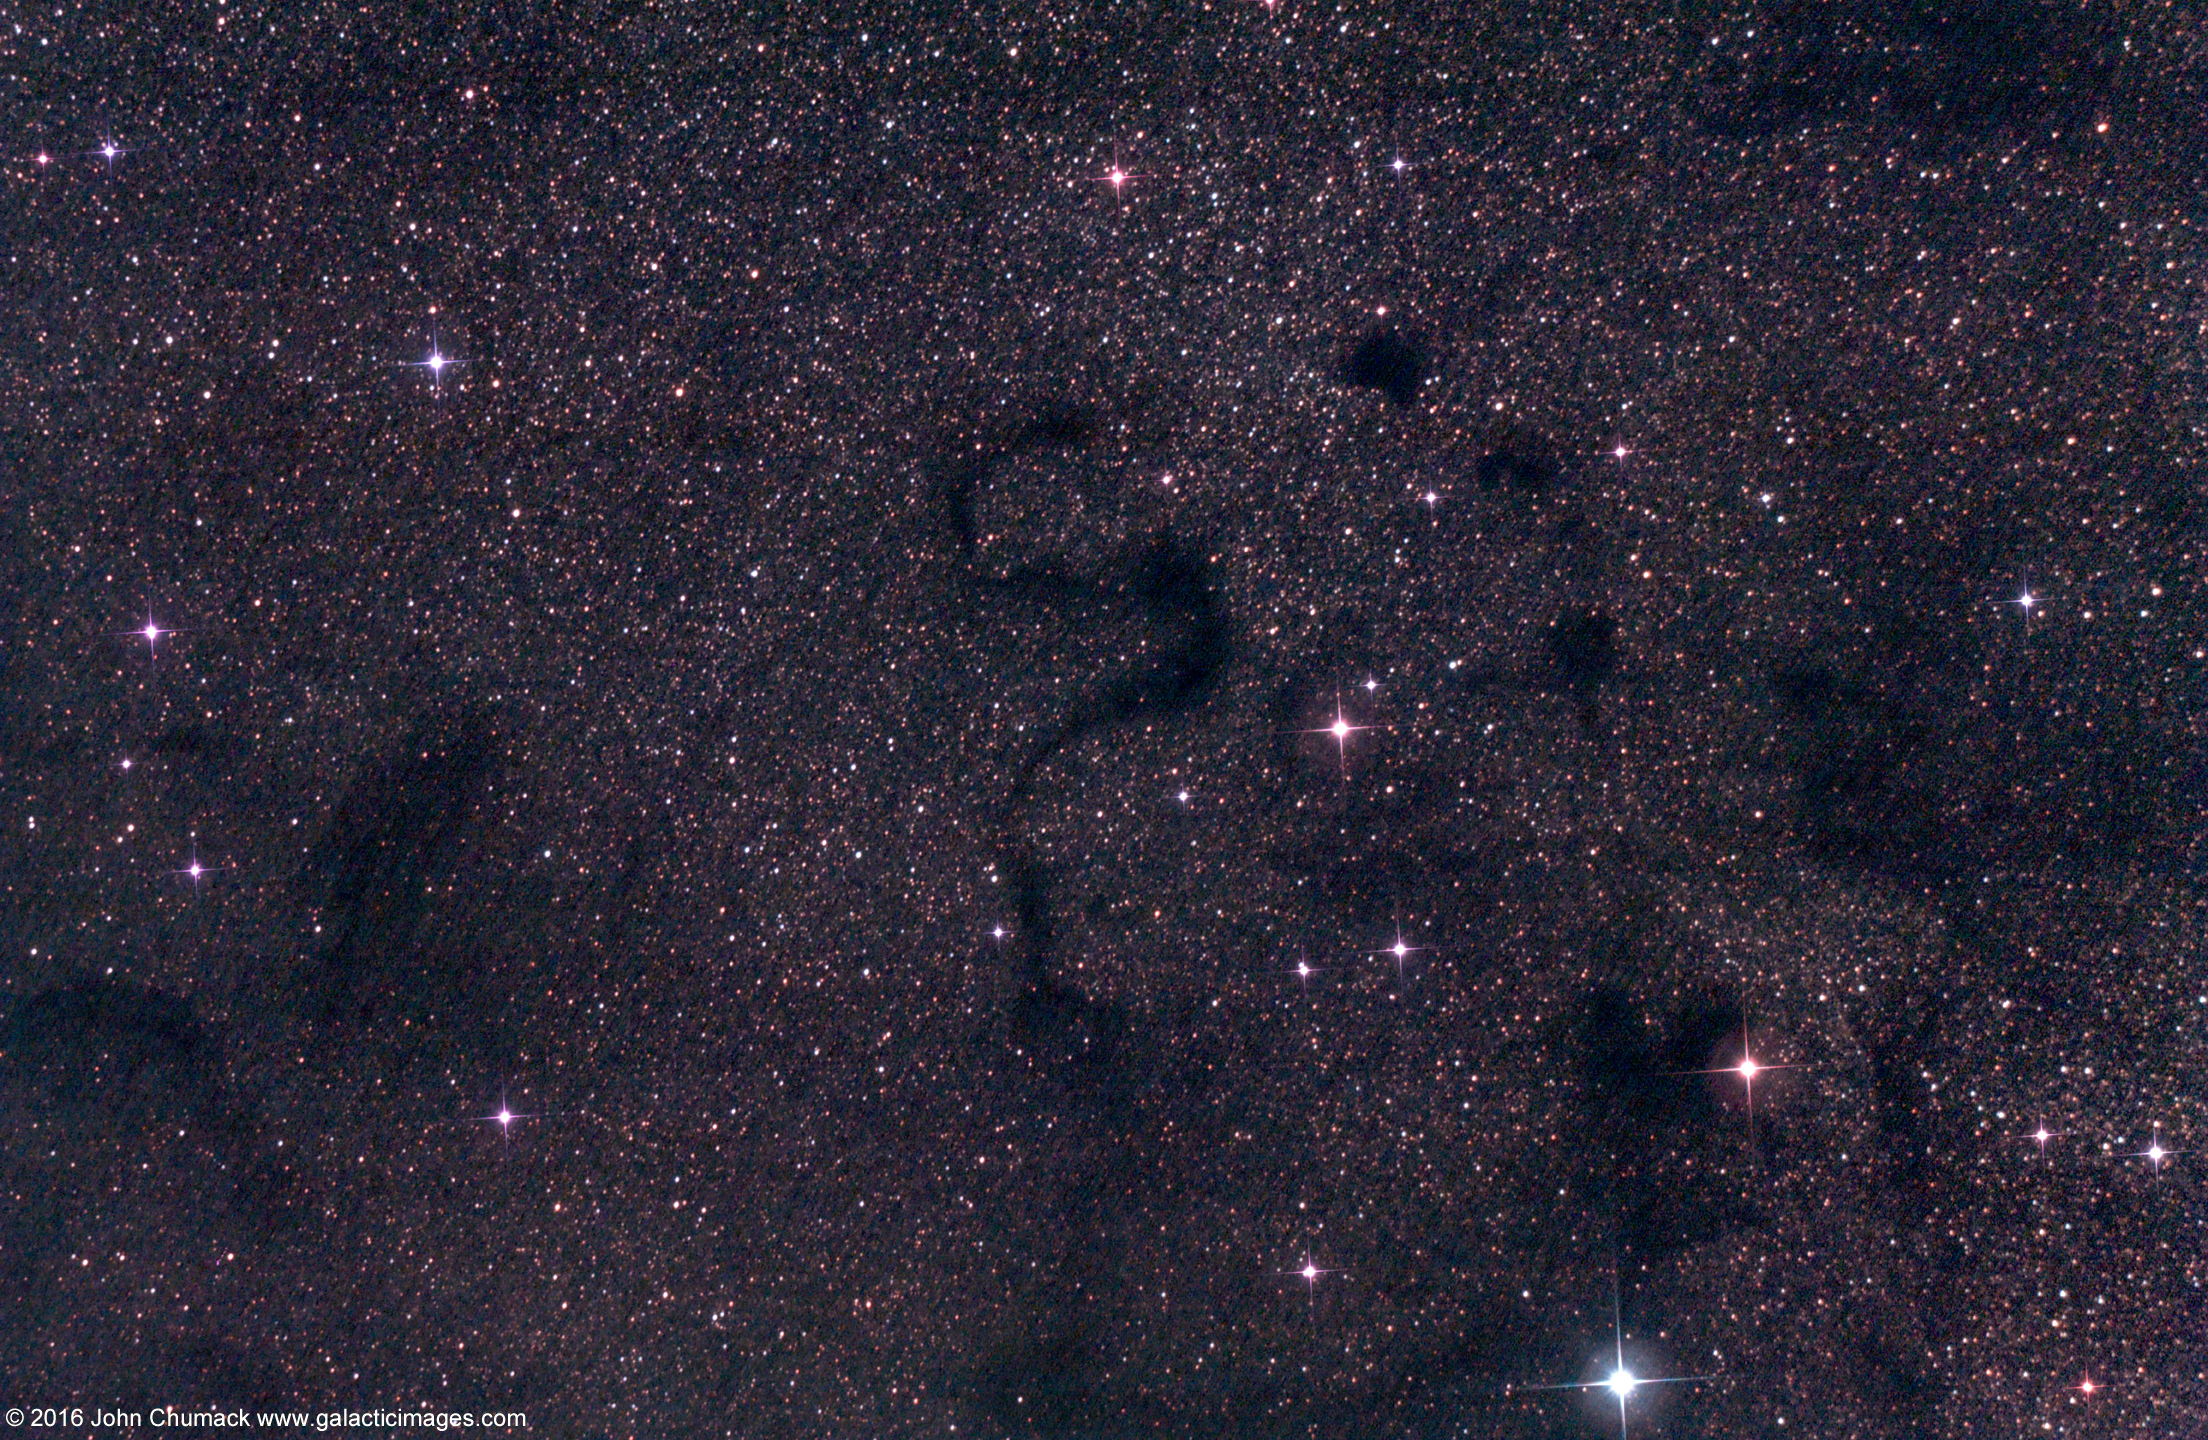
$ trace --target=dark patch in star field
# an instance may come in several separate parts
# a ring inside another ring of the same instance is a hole
[[[1981,145],[1990,136],[2082,126],[2101,108],[2114,77],[2121,40],[2066,12],[2026,0],[1894,0],[1843,9],[1803,1],[1767,13],[1753,38],[1735,31],[1704,60],[1700,121],[1712,133],[1751,139],[1836,120],[1883,121],[1926,134],[1964,136]]]
[[[1896,697],[1877,684],[1846,678],[1823,666],[1780,671],[1772,680],[1795,736],[1790,746],[1802,816],[1812,850],[1825,860],[1905,867],[1912,860],[1934,862],[1935,868],[1949,869],[1936,795],[1938,768],[1933,725],[1908,713]]]
[[[1505,491],[1522,496],[1541,496],[1556,486],[1558,468],[1526,446],[1515,446],[1491,450],[1479,458],[1474,467],[1474,481],[1483,492]]]
[[[1232,657],[1231,626],[1203,560],[1171,536],[1154,536],[1134,559],[1124,584],[1146,620],[1166,637],[1166,645],[1139,659],[1108,683],[1097,702],[1096,724],[1122,724],[1150,712],[1173,713],[1199,703],[1214,686]]]
[[[1760,1223],[1734,1187],[1702,1167],[1686,1172],[1668,1161],[1683,1136],[1717,1136],[1713,1143],[1747,1144],[1745,1131],[1713,1101],[1712,1076],[1681,1074],[1737,1062],[1743,1012],[1737,1004],[1711,999],[1692,1001],[1674,1009],[1661,1025],[1650,1024],[1624,990],[1604,983],[1581,998],[1568,1026],[1580,1058],[1585,1126],[1611,1160],[1619,1243],[1626,1253],[1651,1257],[1687,1248]]]
[[[327,1024],[394,1018],[389,1012],[402,1009],[420,1022],[442,1009],[449,1024],[454,1010],[444,969],[417,964],[419,933],[437,887],[451,881],[459,866],[462,835],[478,801],[489,791],[501,768],[500,744],[488,711],[466,703],[429,710],[419,718],[395,751],[357,780],[339,804],[300,868],[298,883],[319,907],[324,934],[316,983],[320,1019]]]
[[[219,1048],[187,1001],[147,986],[103,977],[82,979],[16,1002],[0,1025],[0,1064],[41,1090],[54,1103],[67,1106],[85,1105],[138,1123],[206,1116],[223,1084]]]
[[[1553,622],[1545,643],[1553,683],[1576,702],[1584,726],[1594,725],[1596,694],[1617,672],[1619,660],[1616,619],[1599,611],[1585,610],[1570,613]]]
[[[1007,1007],[1008,1034],[1016,1047],[1029,1054],[1046,1073],[1064,1086],[1068,1096],[1096,1109],[1107,1119],[1123,1118],[1134,1095],[1136,1071],[1128,1062],[1129,1022],[1124,1008],[1114,1002],[1093,1000],[1048,975],[1038,975]]]
[[[1010,448],[1017,453],[1032,450],[1076,449],[1089,443],[1097,434],[1099,421],[1094,407],[1067,399],[1057,398],[1041,402],[1015,436]]]
[[[1105,1417],[1090,1377],[1092,1343],[1084,1332],[1076,1328],[1064,1327],[1021,1335],[999,1342],[986,1356],[954,1380],[953,1389],[995,1434],[1038,1437],[1042,1440],[1062,1440],[1101,1435]]]
[[[1933,1155],[1937,1137],[1923,1057],[1938,1053],[1933,1047],[1939,1038],[1938,1003],[1921,993],[1906,996],[1888,1010],[1885,1021],[1867,1045],[1873,1084],[1874,1117],[1886,1166],[1886,1184],[1900,1196],[1907,1213],[1919,1214],[1936,1195],[1939,1173]]]
[[[172,726],[158,734],[149,744],[149,754],[188,759],[199,759],[235,748],[221,741],[203,724],[188,722]]]
[[[1382,328],[1367,332],[1347,354],[1341,366],[1341,381],[1347,386],[1380,390],[1398,407],[1408,407],[1417,399],[1420,388],[1432,367],[1424,338],[1395,328]]]

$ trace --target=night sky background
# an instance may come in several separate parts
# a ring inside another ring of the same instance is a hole
[[[2190,1437],[2208,1433],[2208,1020],[2202,464],[2208,433],[2208,19],[2195,3],[1465,4],[1234,0],[881,7],[62,2],[7,14],[0,46],[0,1404],[514,1408],[546,1437],[1602,1437],[1620,1422],[1607,1373],[1716,1378],[1637,1389],[1623,1410],[1638,1437]]]

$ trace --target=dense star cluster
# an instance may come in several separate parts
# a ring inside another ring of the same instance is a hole
[[[0,285],[0,1392],[4,1407],[520,1411],[534,1434],[587,1437],[2124,1437],[2208,1429],[2205,507],[2208,43],[2185,6],[1465,4],[1228,0],[1039,7],[622,5],[485,12],[244,0],[131,7],[23,9],[1,36]]]

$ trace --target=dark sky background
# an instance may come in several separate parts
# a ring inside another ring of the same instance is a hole
[[[91,4],[18,8],[0,37],[0,1404],[512,1408],[545,1437],[1599,1437],[1619,1429],[1603,1376],[1714,1377],[1628,1395],[1631,1437],[2197,1436],[2208,1432],[2203,503],[2207,33],[2197,4],[1484,5],[1240,0],[885,6]]]

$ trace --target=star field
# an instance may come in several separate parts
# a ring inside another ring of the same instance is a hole
[[[0,178],[0,414],[0,1406],[515,1410],[555,1437],[1899,1437],[2192,1435],[2208,1425],[2203,698],[2208,311],[2198,182],[2208,65],[2197,16],[2171,6],[1499,7],[1248,0],[1062,8],[612,6],[533,14],[221,2],[193,9],[58,5],[9,22]]]

